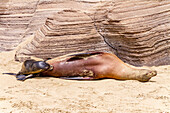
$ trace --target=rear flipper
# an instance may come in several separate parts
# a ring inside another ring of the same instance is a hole
[[[92,77],[60,77],[61,79],[72,80],[94,80],[94,78]]]
[[[16,73],[1,73],[3,74],[12,75],[16,75]]]

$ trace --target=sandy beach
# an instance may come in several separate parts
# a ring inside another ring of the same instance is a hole
[[[0,89],[0,112],[3,113],[60,113],[58,112],[65,113],[124,113],[166,113],[170,112],[170,65],[168,66],[150,67],[158,71],[158,75],[150,80],[149,82],[144,83],[132,80],[122,81],[112,79],[108,79],[91,81],[85,81],[65,80],[57,78],[49,77],[41,78],[43,77],[29,79],[23,82],[16,80],[15,76],[9,75],[5,75],[2,73],[17,73],[21,67],[21,63],[14,61],[14,57],[15,51],[8,52],[1,52],[0,55]]]
[[[170,28],[170,0],[99,0],[24,0],[1,0],[0,5],[0,46],[1,44],[0,53],[0,113],[170,113]],[[138,68],[149,68],[157,71],[157,76],[153,77],[149,82],[141,82],[134,80],[121,80],[109,79],[85,81],[67,80],[51,77],[38,77],[29,79],[23,82],[21,81],[17,81],[15,75],[8,75],[2,73],[17,73],[20,71],[22,63],[15,61],[15,57],[17,60],[24,61],[24,56],[35,56],[41,58],[53,58],[57,56],[79,52],[83,52],[86,51],[105,51],[116,54],[121,59],[126,62],[136,65],[150,65],[169,64],[164,66],[140,67]]]

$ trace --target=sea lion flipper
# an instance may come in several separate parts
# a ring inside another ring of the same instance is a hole
[[[34,74],[30,74],[30,75],[25,76],[27,75],[18,75],[16,76],[17,80],[23,81],[27,79],[35,76]]]
[[[93,80],[95,78],[91,77],[60,77],[61,79],[72,80]]]
[[[26,75],[18,75],[17,74],[16,79],[22,81],[26,80]]]
[[[15,73],[3,73],[1,74],[13,75],[18,75]]]

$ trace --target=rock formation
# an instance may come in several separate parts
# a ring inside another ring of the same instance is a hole
[[[63,10],[63,11],[53,14],[53,16],[47,18],[46,22],[45,23],[36,33],[33,39],[19,49],[18,50],[16,54],[18,60],[26,60],[24,59],[23,59],[23,55],[28,56],[33,56],[44,59],[50,57],[52,58],[70,53],[80,52],[85,51],[107,51],[108,47],[107,46],[96,30],[94,26],[94,24],[92,20],[89,16],[84,13],[78,11],[72,10]]]
[[[95,0],[91,1],[87,0],[26,0],[28,1],[22,0],[1,0],[0,5],[0,51],[9,51],[15,49],[20,43],[24,41],[35,33],[45,22],[48,16],[52,15],[54,13],[67,9],[71,9],[80,10],[84,12],[91,7],[96,5],[99,1],[99,3],[103,0]]]
[[[76,0],[70,1],[66,0],[62,1],[58,0],[32,0],[24,3],[21,1],[14,5],[11,5],[14,1],[5,3],[1,3],[0,6],[2,8],[0,18],[0,35],[1,33],[0,42],[1,46],[0,50],[12,50],[19,44],[25,40],[29,39],[29,41],[25,41],[23,45],[18,47],[16,54],[16,60],[22,61],[26,59],[30,56],[33,56],[41,58],[51,58],[66,54],[87,51],[105,51],[114,53],[125,62],[136,66],[149,65],[165,65],[170,64],[170,0],[135,0],[137,1],[129,0],[123,1],[119,0],[109,1],[105,1],[95,0],[91,2],[90,0]]]
[[[100,34],[104,38],[105,42],[115,50],[115,54],[119,57],[124,61],[131,64],[136,65],[157,65],[170,64],[170,1],[161,1],[152,0],[148,1],[144,0],[140,0],[134,1],[128,0],[128,1],[113,3],[109,2],[103,5],[97,9],[94,18],[95,24]]]

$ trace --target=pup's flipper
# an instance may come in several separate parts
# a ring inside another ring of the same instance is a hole
[[[2,74],[12,75],[16,76],[16,79],[22,81],[26,80],[26,79],[36,76],[34,74],[26,75],[18,75],[15,73],[4,73]]]
[[[16,79],[22,81],[26,80],[26,75],[18,75],[17,74]]]
[[[15,73],[3,73],[1,74],[13,75],[18,75]]]
[[[30,75],[25,76],[27,75],[18,75],[16,76],[17,80],[23,81],[34,76],[34,74],[30,74]]]
[[[17,80],[19,80],[23,81],[27,78],[26,75],[18,75],[15,73],[2,73],[5,74],[12,75],[16,76]]]

